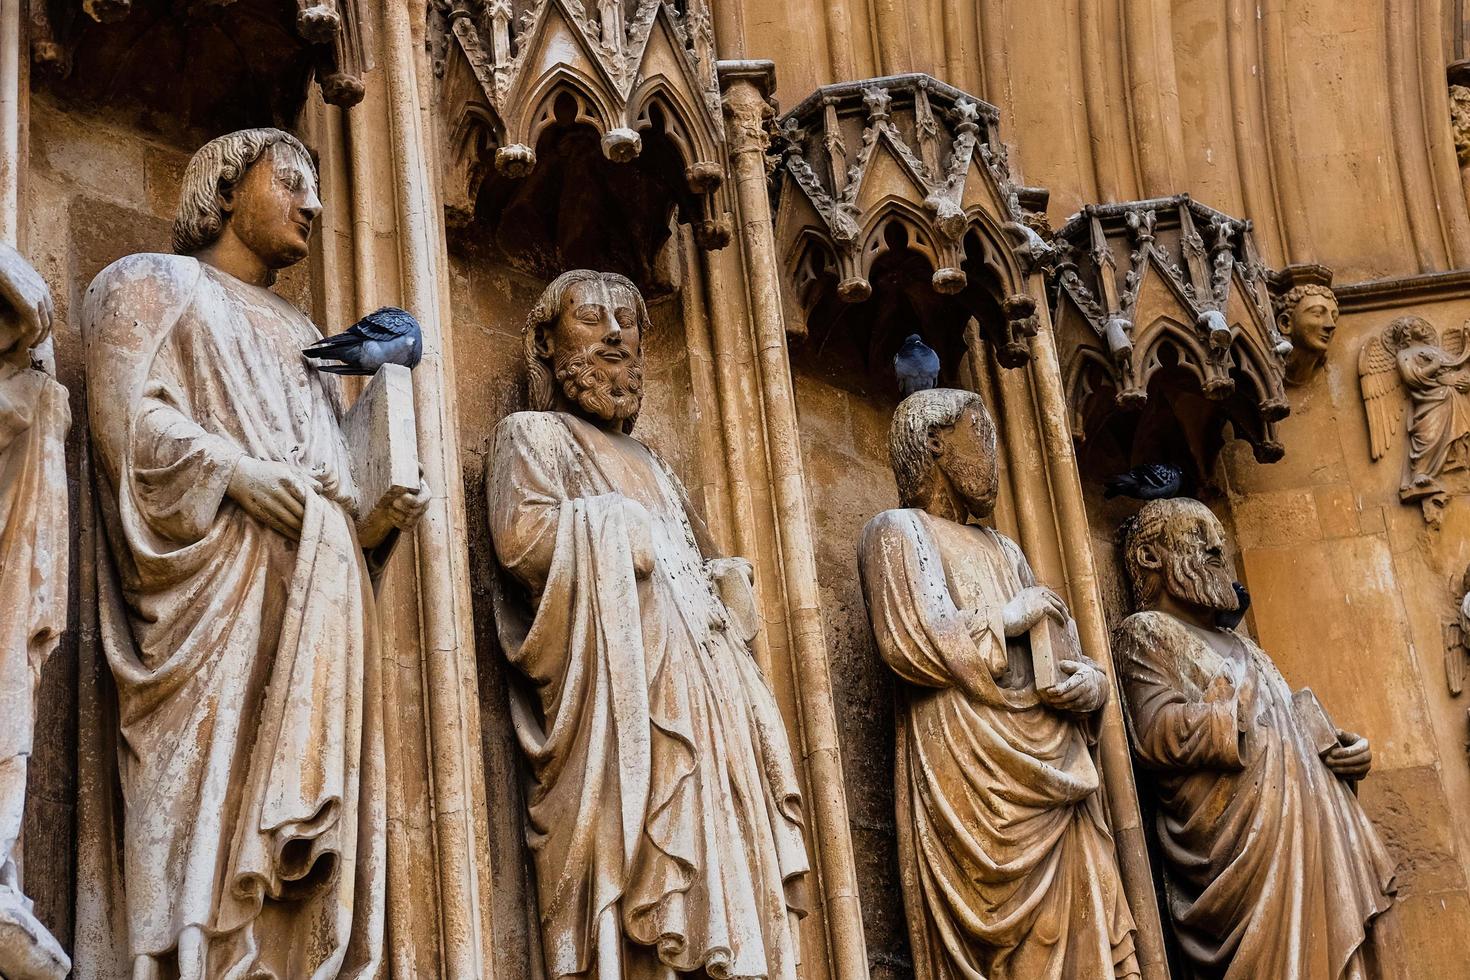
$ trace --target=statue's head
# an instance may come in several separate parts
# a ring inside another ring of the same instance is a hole
[[[1183,605],[1212,612],[1236,610],[1239,602],[1233,587],[1233,575],[1225,553],[1226,537],[1221,523],[1205,505],[1191,498],[1171,498],[1147,502],[1125,528],[1123,544],[1125,565],[1139,610],[1157,608],[1166,594]]]
[[[890,430],[890,457],[903,507],[922,507],[933,498],[934,491],[946,482],[964,502],[971,516],[986,517],[994,510],[999,484],[996,430],[990,414],[978,395],[966,390],[935,388],[918,392],[905,398],[897,407]]]
[[[523,336],[528,382],[528,404],[533,411],[562,410],[578,415],[602,427],[630,431],[641,406],[643,387],[642,336],[650,321],[638,287],[623,275],[576,269],[563,274],[547,286],[528,317]]]
[[[1333,291],[1326,286],[1315,283],[1306,283],[1292,288],[1280,300],[1278,322],[1282,334],[1290,340],[1295,348],[1320,355],[1325,353],[1337,328],[1338,305]]]
[[[316,168],[306,148],[295,136],[278,129],[262,128],[237,131],[210,141],[194,154],[187,167],[173,231],[173,248],[178,254],[194,254],[214,244],[225,234],[233,235],[271,271],[291,266],[307,256],[312,226],[321,209]]]

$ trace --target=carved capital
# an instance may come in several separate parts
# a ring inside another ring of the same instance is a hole
[[[771,127],[776,112],[771,100],[771,92],[774,87],[774,65],[768,61],[725,61],[718,64],[727,141],[731,155],[752,152],[765,154],[771,143]]]
[[[1454,84],[1449,86],[1450,115],[1454,141],[1458,160],[1462,168],[1470,164],[1470,86]]]

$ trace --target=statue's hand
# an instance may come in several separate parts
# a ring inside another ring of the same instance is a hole
[[[1329,749],[1322,755],[1323,762],[1339,779],[1350,780],[1357,780],[1365,777],[1371,768],[1372,754],[1368,740],[1358,734],[1338,729],[1339,745]]]
[[[423,516],[432,498],[432,492],[426,481],[421,477],[419,488],[414,494],[401,497],[393,501],[389,513],[389,518],[394,527],[403,532],[410,532]]]
[[[1057,667],[1068,676],[1053,688],[1038,688],[1037,695],[1042,702],[1057,710],[1086,714],[1095,711],[1106,703],[1108,692],[1106,677],[1098,669],[1087,663],[1071,660],[1061,660]]]
[[[0,307],[9,307],[14,318],[8,325],[5,317],[0,315],[0,327],[12,325],[17,329],[13,335],[0,330],[0,348],[16,362],[26,361],[20,366],[28,366],[30,349],[42,343],[51,333],[54,310],[52,298],[44,281],[16,252],[10,251],[8,255],[0,253]]]
[[[252,518],[292,540],[299,540],[307,495],[313,491],[312,479],[297,467],[281,462],[242,457],[239,461],[227,489],[227,496],[238,504]]]
[[[1032,586],[1022,590],[1003,607],[1002,616],[1006,637],[1016,637],[1026,633],[1041,620],[1043,616],[1050,615],[1060,624],[1065,625],[1070,617],[1064,601],[1053,591],[1041,586]]]

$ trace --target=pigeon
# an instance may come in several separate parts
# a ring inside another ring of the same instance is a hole
[[[372,375],[384,364],[393,363],[412,369],[420,362],[422,355],[422,336],[419,324],[410,313],[395,307],[383,307],[364,317],[346,331],[324,339],[304,349],[303,353],[307,358],[342,362],[337,364],[317,364],[317,370],[344,375]]]
[[[1222,610],[1216,613],[1215,623],[1218,628],[1225,629],[1234,629],[1243,619],[1251,604],[1251,597],[1245,586],[1239,582],[1233,582],[1232,584],[1238,603],[1238,608],[1234,610]]]
[[[1108,500],[1122,495],[1144,501],[1185,496],[1185,474],[1180,467],[1166,463],[1144,463],[1127,472],[1111,477],[1105,483],[1104,498]]]
[[[920,391],[934,388],[937,384],[940,368],[940,361],[936,352],[925,344],[918,334],[910,334],[893,359],[893,367],[901,393],[905,397]]]

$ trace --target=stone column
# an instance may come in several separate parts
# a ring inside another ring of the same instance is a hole
[[[808,840],[815,855],[833,976],[842,980],[860,980],[869,976],[826,647],[821,619],[818,583],[804,481],[800,439],[789,365],[766,173],[767,126],[774,112],[767,98],[774,86],[774,65],[768,61],[728,61],[719,63],[727,136],[738,206],[738,235],[743,253],[764,420],[763,433],[770,463],[778,537],[778,557],[784,581],[793,673],[799,710],[800,748],[807,780]]]
[[[1137,928],[1137,951],[1145,980],[1167,980],[1169,973],[1162,930],[1128,742],[1106,620],[1102,608],[1092,549],[1092,541],[1068,419],[1069,415],[1050,320],[1044,301],[1037,305],[1044,323],[1032,341],[1033,360],[1028,372],[1034,389],[1056,525],[1072,601],[1072,610],[1087,649],[1114,680],[1115,691],[1103,711],[1098,750],[1114,840],[1129,903]]]
[[[383,51],[386,80],[401,303],[419,319],[424,335],[424,357],[414,376],[417,435],[425,478],[436,494],[413,537],[428,732],[443,978],[455,980],[491,980],[489,910],[482,899],[492,877],[482,822],[484,777],[480,745],[468,555],[448,325],[448,275],[441,206],[434,182],[435,158],[431,144],[432,130],[424,116],[429,101],[421,85],[426,10],[424,0],[387,0],[383,15]],[[353,141],[353,155],[382,150],[366,141]]]

